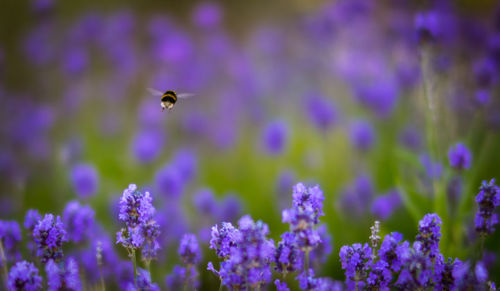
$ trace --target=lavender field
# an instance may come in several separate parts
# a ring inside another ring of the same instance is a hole
[[[498,290],[495,283],[500,283],[500,233],[497,229],[500,200],[500,60],[500,4],[496,1],[311,0],[243,1],[107,1],[6,0],[0,12],[0,290],[242,290]]]

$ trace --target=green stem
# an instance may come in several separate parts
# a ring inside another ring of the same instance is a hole
[[[7,262],[6,257],[4,252],[3,243],[1,239],[0,242],[0,252],[2,267],[2,275],[5,286],[9,285],[8,284],[8,280],[7,282],[8,277]]]
[[[134,282],[134,286],[137,287],[136,279],[137,271],[137,262],[135,249],[132,249],[131,256],[131,257],[133,264],[133,270]]]
[[[184,291],[190,290],[189,289],[190,281],[189,277],[190,279],[190,268],[188,264],[186,267],[186,279],[184,283]]]
[[[223,287],[222,280],[221,280],[219,288],[219,291],[222,291],[223,289]]]
[[[105,289],[105,284],[104,280],[101,266],[99,266],[100,279],[101,289],[103,291],[105,291],[106,287]]]

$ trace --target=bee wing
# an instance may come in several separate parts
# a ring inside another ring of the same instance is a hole
[[[195,96],[195,94],[189,93],[180,93],[182,94],[177,94],[177,97],[181,99],[184,99],[189,98]]]
[[[153,95],[153,96],[160,97],[163,95],[163,92],[160,91],[152,88],[148,88],[146,89],[150,92],[149,93]]]

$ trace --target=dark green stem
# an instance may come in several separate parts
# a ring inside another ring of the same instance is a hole
[[[304,265],[305,263],[304,267],[305,267],[306,276],[309,277],[309,252],[311,251],[307,250],[305,252],[305,260]]]
[[[136,277],[137,275],[137,262],[135,249],[132,249],[131,256],[131,257],[133,264],[133,270],[134,282],[134,286],[137,287]]]

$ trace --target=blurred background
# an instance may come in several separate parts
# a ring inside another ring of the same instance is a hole
[[[119,196],[130,182],[142,189],[151,191],[161,227],[162,254],[152,266],[154,280],[164,287],[164,277],[178,261],[176,252],[181,234],[193,231],[203,246],[203,263],[199,266],[203,289],[218,288],[217,278],[205,270],[206,262],[216,257],[208,247],[211,226],[224,220],[233,222],[246,213],[268,224],[275,242],[288,226],[281,222],[281,211],[291,206],[293,185],[300,181],[310,185],[319,184],[325,195],[322,218],[331,247],[325,251],[325,261],[317,275],[344,280],[337,253],[342,245],[368,241],[369,227],[375,219],[381,220],[381,234],[397,231],[413,242],[418,222],[427,212],[437,212],[443,220],[442,253],[465,260],[475,252],[473,218],[476,208],[474,198],[482,180],[498,177],[500,109],[498,94],[498,72],[500,61],[500,10],[495,1],[308,1],[304,0],[284,1],[71,1],[37,0],[29,1],[4,1],[0,14],[0,218],[22,221],[27,209],[35,208],[44,213],[61,213],[70,200],[90,205],[112,244],[120,226],[117,213]],[[454,170],[448,162],[448,149],[460,141],[472,151],[472,164],[469,170]],[[193,98],[179,100],[171,111],[162,112],[159,98],[149,94],[147,87],[195,94]],[[486,247],[494,257],[499,256],[499,232],[486,239]],[[500,279],[499,262],[493,258],[490,272],[494,279]],[[85,246],[66,244],[69,253]],[[125,251],[117,245],[114,250],[125,259]]]

